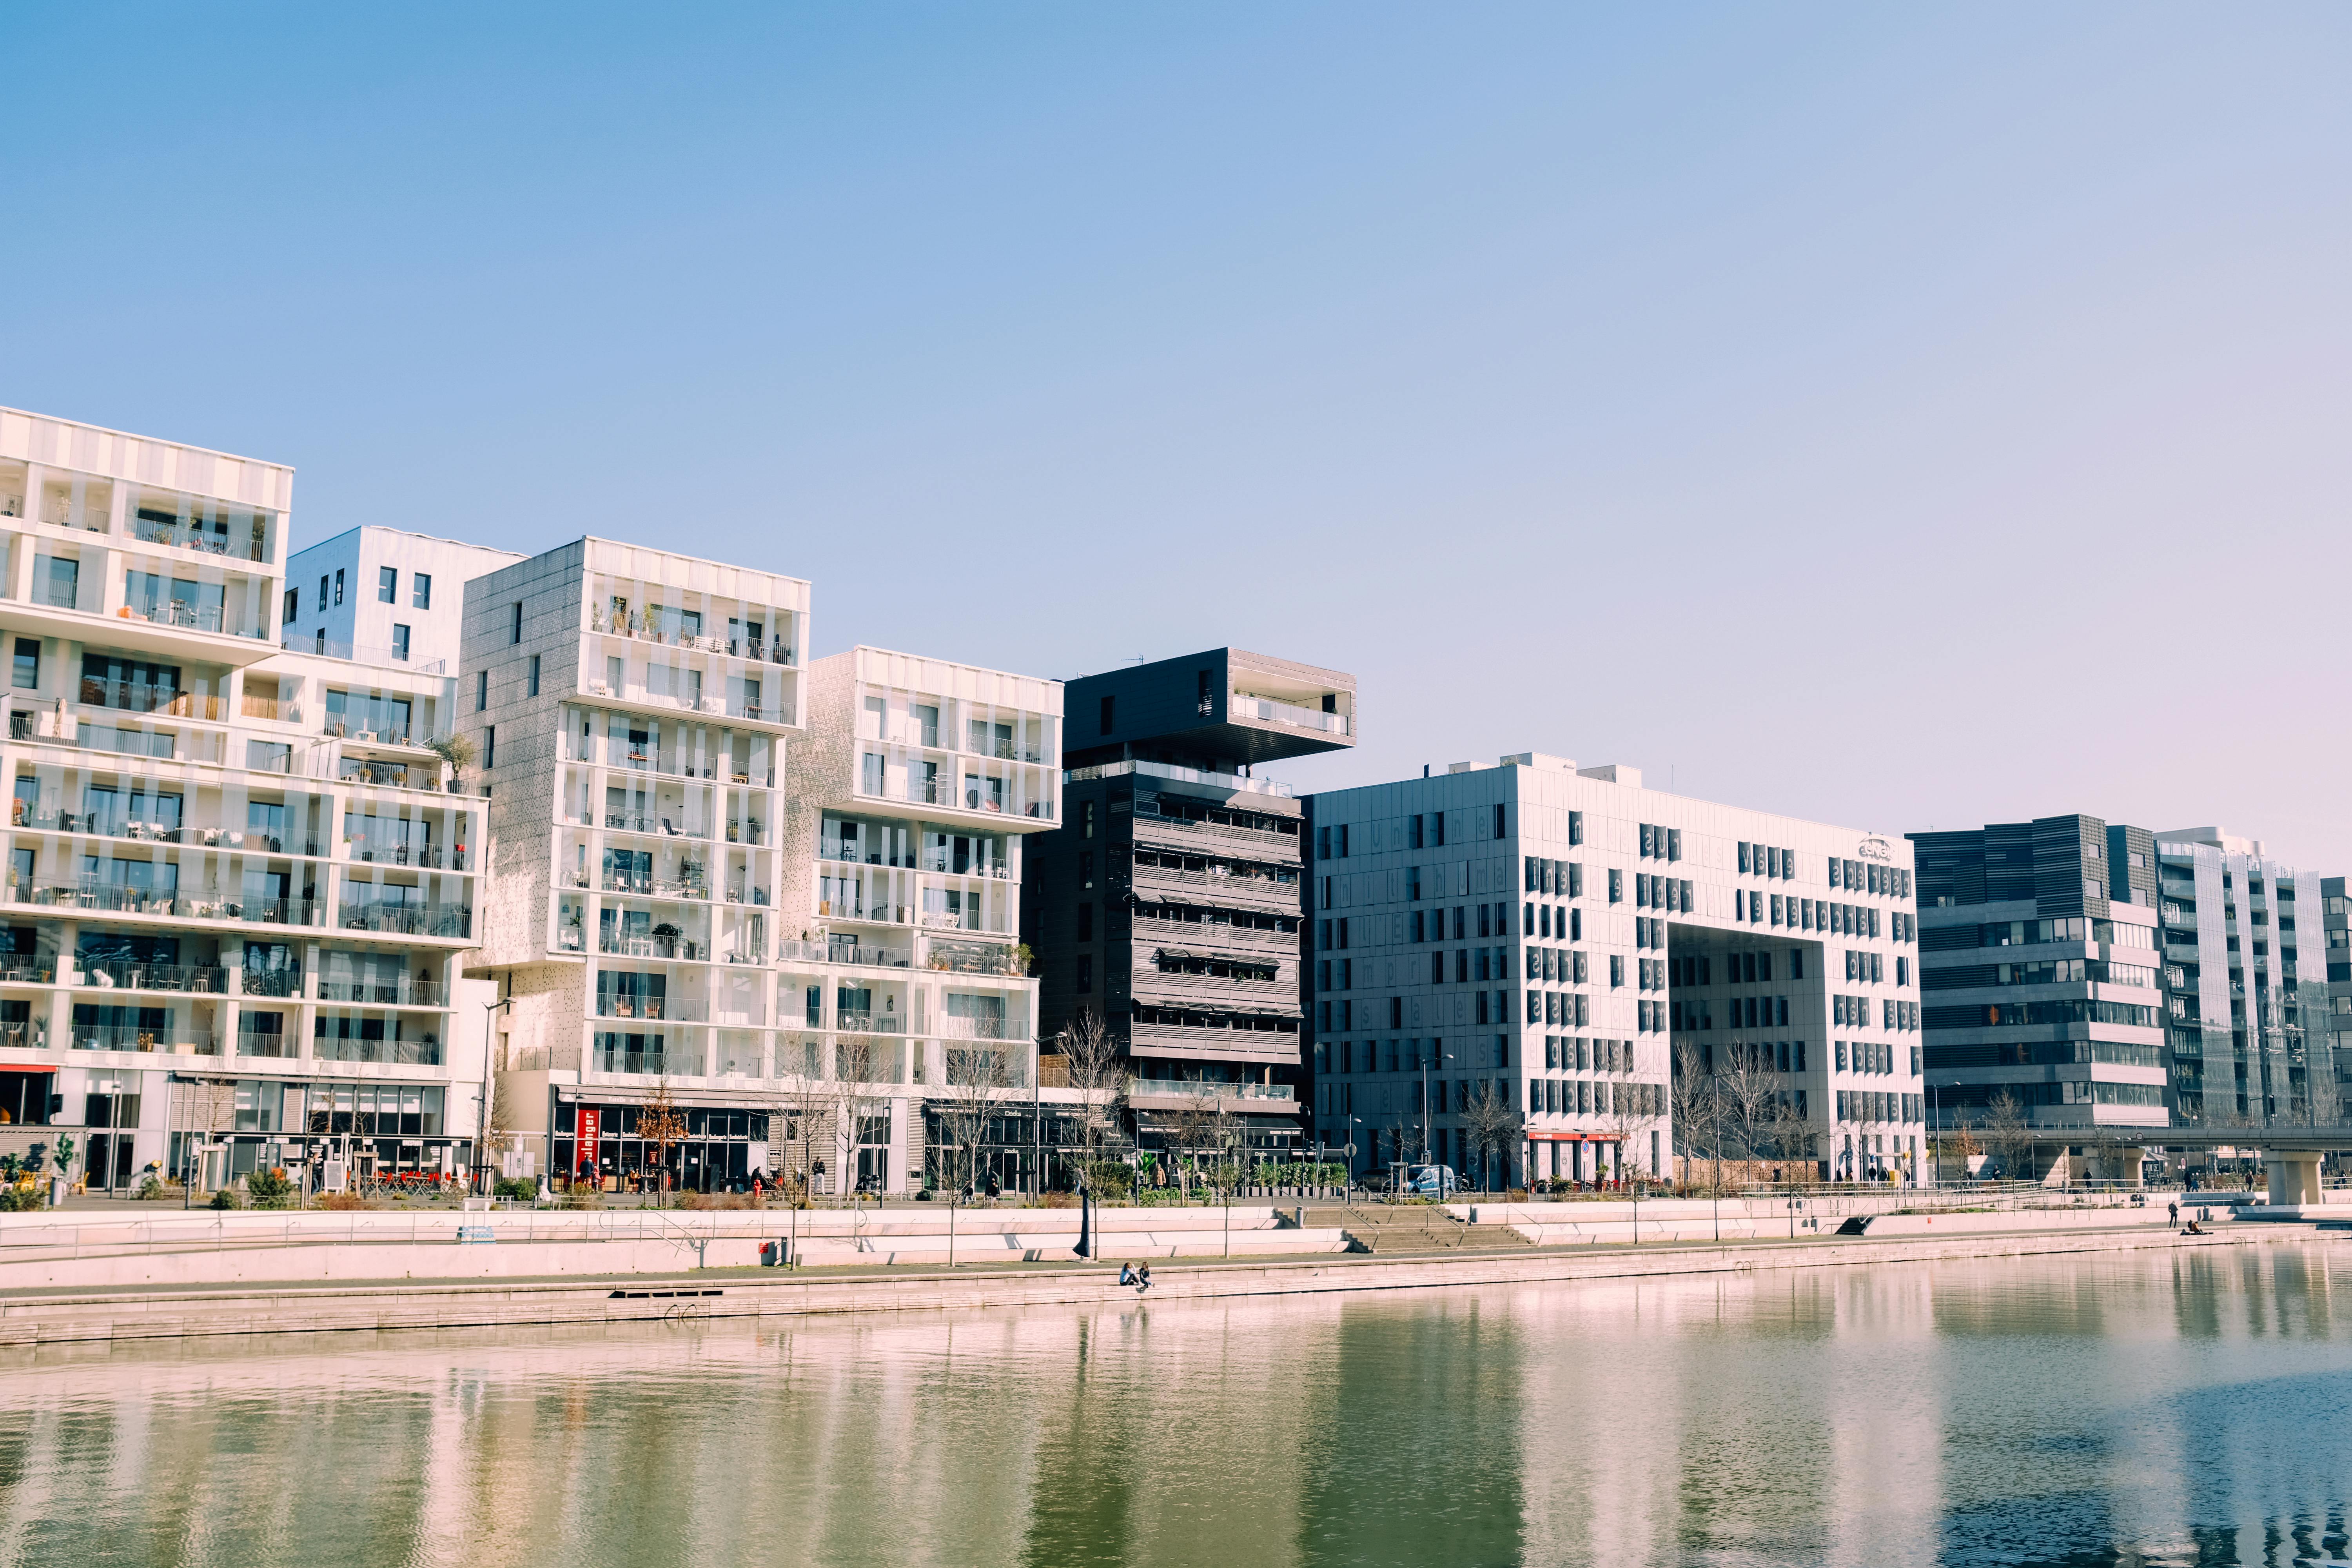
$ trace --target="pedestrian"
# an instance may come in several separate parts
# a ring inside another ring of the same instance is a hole
[[[1150,1271],[1148,1262],[1141,1265],[1136,1280],[1139,1296],[1148,1292],[1151,1285]]]
[[[2179,1205],[2177,1201],[2168,1203],[2168,1224],[2177,1227],[2179,1221]]]

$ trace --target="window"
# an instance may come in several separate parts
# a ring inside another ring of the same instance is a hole
[[[1096,801],[1082,802],[1080,812],[1082,837],[1089,839],[1095,837],[1096,829]]]
[[[1115,697],[1107,695],[1101,698],[1099,703],[1099,732],[1106,735],[1112,733],[1115,727]]]
[[[520,643],[522,637],[523,605],[518,601],[511,605],[510,634],[509,646]]]
[[[327,574],[322,574],[319,581],[317,605],[319,613],[322,615],[329,605],[329,590],[330,579]]]
[[[1090,850],[1079,852],[1078,860],[1079,883],[1082,888],[1090,889],[1094,886],[1094,853]],[[881,761],[879,757],[873,759],[877,762]]]
[[[289,626],[299,618],[299,589],[289,588],[284,593],[281,609],[281,625]]]
[[[486,710],[488,694],[488,669],[478,670],[475,710],[478,712]]]
[[[1075,989],[1081,993],[1090,993],[1093,988],[1093,958],[1091,954],[1079,954],[1076,959]]]
[[[1507,837],[1507,808],[1503,803],[1496,803],[1493,808],[1493,837],[1498,840]]]
[[[1613,988],[1622,987],[1624,982],[1624,960],[1622,954],[1612,954],[1610,958],[1610,985]]]
[[[38,685],[40,645],[39,639],[20,637],[16,640],[14,647],[12,684],[18,689],[35,689]]]
[[[412,607],[429,610],[431,602],[432,579],[429,574],[412,573]]]
[[[1339,826],[1337,841],[1338,845],[1338,855],[1341,858],[1348,858],[1350,852],[1349,844],[1349,825],[1342,824]]]
[[[531,697],[539,696],[541,689],[541,655],[534,654],[530,656],[528,667],[528,686],[527,694]]]
[[[486,726],[482,766],[486,772],[495,766],[496,731],[494,726]]]
[[[344,601],[345,572],[341,569],[337,569],[333,574],[333,589],[332,601],[334,605],[341,605]]]
[[[387,566],[379,569],[378,602],[385,604],[395,604],[397,597],[397,569]]]
[[[1409,848],[1419,849],[1424,847],[1423,819],[1421,815],[1417,814],[1409,818]]]
[[[1612,904],[1622,901],[1622,874],[1621,869],[1612,868],[1608,873],[1608,901]]]
[[[1094,905],[1090,902],[1081,902],[1077,907],[1076,930],[1076,940],[1085,942],[1093,940]]]

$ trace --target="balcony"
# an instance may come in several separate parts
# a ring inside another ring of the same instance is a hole
[[[1269,779],[1192,769],[1175,764],[1152,762],[1124,761],[1070,770],[1065,774],[1067,782],[1085,782],[1101,778],[1135,774],[1206,784],[1221,789],[1262,794],[1282,798],[1294,797],[1291,785]]]
[[[594,1072],[635,1076],[700,1077],[703,1058],[698,1050],[629,1050],[625,1047],[598,1045],[590,1051],[590,1068]]]
[[[125,604],[117,610],[116,617],[173,629],[257,639],[266,638],[268,630],[257,623],[233,624],[228,621],[225,607],[167,598],[145,605]]]
[[[219,1054],[218,1039],[211,1030],[174,1026],[152,1030],[133,1026],[97,1025],[75,1025],[70,1031],[72,1049],[150,1053],[173,1052],[211,1056]]]
[[[835,1027],[836,1031],[845,1033],[883,1034],[902,1035],[907,1032],[905,1019],[901,1014],[843,1011],[836,1015]]]
[[[79,699],[82,704],[116,710],[215,721],[226,720],[226,700],[215,695],[201,695],[153,685],[116,681],[85,676],[80,679]]]
[[[395,980],[352,979],[321,979],[319,988],[319,1001],[374,1005],[440,1008],[447,1005],[444,986],[436,982],[404,977]]]
[[[247,969],[242,975],[241,991],[245,996],[280,999],[299,999],[303,994],[304,976],[299,969],[274,970]]]
[[[243,717],[298,725],[303,721],[303,711],[299,702],[264,697],[248,691],[240,695],[239,714]]]
[[[779,943],[779,957],[781,961],[868,967],[907,969],[912,966],[912,953],[907,951],[842,943],[789,941]]]
[[[380,668],[404,669],[428,676],[446,674],[445,660],[414,661],[388,647],[352,644],[315,636],[310,638],[291,637],[280,639],[283,652],[312,655]]]
[[[1336,735],[1350,733],[1347,715],[1302,707],[1235,690],[1229,694],[1228,719],[1255,719]]]
[[[346,903],[339,910],[337,923],[341,929],[446,939],[470,938],[471,906],[445,902],[423,902],[412,904]]]
[[[709,944],[683,938],[614,936],[601,939],[597,950],[601,955],[691,962],[709,962]]]
[[[996,1016],[971,1016],[949,1015],[937,1019],[932,1028],[927,1032],[939,1038],[953,1040],[980,1040],[997,1041],[1020,1040],[1027,1037],[1016,1021]]]
[[[85,988],[172,992],[211,994],[226,994],[229,971],[217,967],[153,964],[115,960],[86,960],[81,963],[81,977],[76,984]]]
[[[438,1067],[443,1062],[440,1043],[429,1035],[415,1040],[321,1034],[314,1037],[311,1055],[314,1060],[381,1065]]]
[[[925,966],[931,971],[964,974],[991,975],[1015,978],[1025,976],[1026,973],[1010,945],[949,943],[934,940],[930,945]]]
[[[1156,1096],[1199,1100],[1238,1100],[1290,1102],[1296,1101],[1296,1089],[1291,1085],[1135,1077],[1128,1080],[1126,1091],[1130,1099],[1141,1096]]]
[[[318,924],[320,907],[311,901],[290,900],[244,900],[178,898],[141,889],[104,885],[40,887],[25,901],[39,906],[107,912],[136,917],[236,920],[271,923],[308,925]]]
[[[708,901],[710,896],[708,885],[699,880],[607,876],[602,879],[598,889],[602,892],[642,898],[683,900]]]
[[[386,838],[353,838],[344,840],[345,858],[356,864],[375,864],[431,869],[467,870],[467,853],[462,849],[447,850],[431,844],[413,845]]]
[[[268,560],[263,521],[257,519],[240,520],[249,522],[248,538],[234,539],[227,520],[192,521],[139,510],[130,518],[131,535],[140,542],[172,547],[259,563]]]
[[[775,639],[758,641],[709,637],[688,631],[681,626],[649,625],[642,613],[616,616],[607,608],[591,608],[590,630],[594,633],[686,649],[709,652],[733,658],[787,666],[793,664],[793,649],[789,643]]]
[[[634,997],[601,992],[596,1000],[595,1016],[601,1018],[688,1023],[709,1022],[709,1007],[705,1002],[642,995]]]

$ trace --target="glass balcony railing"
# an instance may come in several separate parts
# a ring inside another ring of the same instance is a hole
[[[183,992],[195,994],[224,994],[227,989],[228,970],[217,967],[156,964],[118,960],[83,960],[79,984],[89,988]]]
[[[903,1034],[907,1032],[904,1016],[896,1014],[864,1011],[842,1011],[835,1016],[836,1031],[850,1033],[889,1034]]]
[[[206,521],[169,518],[142,510],[133,514],[129,522],[132,537],[143,543],[157,544],[254,562],[265,562],[268,557],[265,524],[260,519],[247,518],[236,520],[242,527],[233,526],[229,519]]]
[[[83,676],[79,684],[79,700],[84,704],[124,711],[163,714],[166,716],[219,721],[227,718],[226,699],[218,696],[190,693],[165,687],[116,681]]]
[[[337,923],[340,929],[452,939],[471,937],[471,906],[447,902],[392,903],[346,902],[338,912]]]
[[[218,1055],[217,1038],[210,1030],[172,1026],[152,1028],[131,1025],[74,1025],[69,1034],[73,1049],[136,1052],[184,1052],[201,1055]]]
[[[1333,711],[1327,711],[1234,690],[1229,697],[1228,717],[1249,718],[1345,736],[1349,732],[1348,716]]]
[[[319,1001],[376,1005],[440,1007],[446,1005],[445,987],[436,982],[405,977],[395,980],[342,978],[320,979]]]
[[[1185,1097],[1203,1100],[1243,1099],[1290,1101],[1297,1098],[1294,1086],[1285,1085],[1136,1077],[1129,1079],[1127,1091],[1129,1096],[1160,1096]]]

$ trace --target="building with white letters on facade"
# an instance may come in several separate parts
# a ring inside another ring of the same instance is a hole
[[[1311,796],[1307,959],[1314,1138],[1326,1149],[1352,1147],[1359,1169],[1423,1160],[1514,1183],[1668,1173],[1674,1152],[1775,1160],[1828,1176],[1922,1175],[1925,1135],[1910,846],[1898,839],[1648,790],[1637,770],[1524,753],[1432,776]],[[1675,1127],[1675,1108],[1704,1109],[1704,1125]]]

